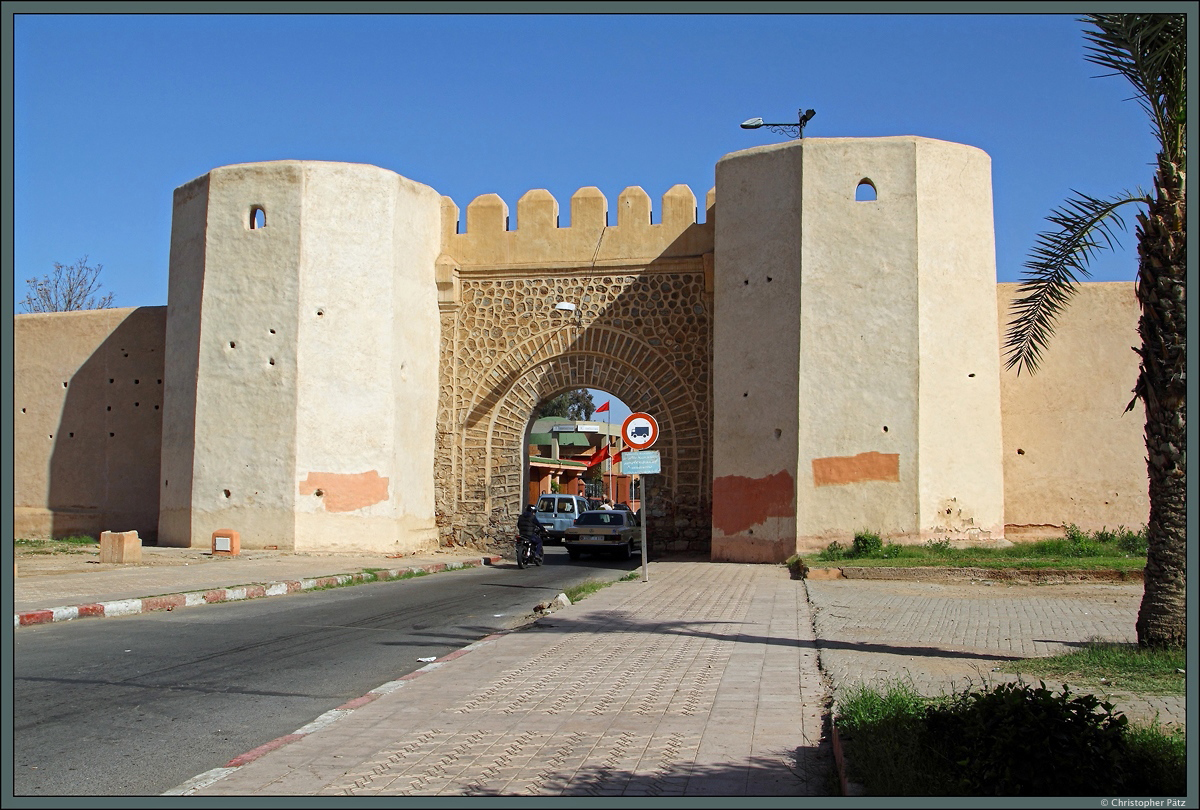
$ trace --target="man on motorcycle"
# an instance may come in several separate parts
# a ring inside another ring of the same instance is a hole
[[[543,538],[545,530],[541,523],[537,520],[535,506],[531,502],[519,517],[517,523],[517,531],[520,537],[528,539],[532,542],[535,558],[540,565],[543,558]]]

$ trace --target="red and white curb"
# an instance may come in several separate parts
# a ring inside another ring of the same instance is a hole
[[[214,784],[245,766],[267,754],[330,726],[340,720],[349,716],[356,710],[387,694],[397,691],[410,681],[425,673],[439,668],[452,660],[493,642],[508,633],[500,632],[488,636],[463,648],[450,653],[402,677],[384,684],[363,695],[323,714],[311,722],[291,733],[280,737],[230,760],[225,766],[211,769],[160,795],[167,796],[187,796]]]
[[[501,561],[501,556],[487,556],[477,560],[459,561],[396,569],[355,573],[206,590],[160,596],[48,608],[14,614],[14,628],[25,626],[84,618],[125,616],[161,610],[171,611],[178,608],[283,595],[316,588],[398,579],[408,575],[493,565]]]

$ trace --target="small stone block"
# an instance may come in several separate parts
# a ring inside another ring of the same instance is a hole
[[[141,541],[136,531],[120,532],[103,531],[100,538],[100,563],[136,564],[141,562]]]
[[[230,529],[219,529],[212,534],[212,556],[235,556],[240,554],[240,538],[238,532]]]

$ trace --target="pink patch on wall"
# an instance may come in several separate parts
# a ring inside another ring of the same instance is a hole
[[[853,456],[820,458],[812,460],[814,486],[837,485],[871,481],[899,482],[899,455],[868,452]]]
[[[737,534],[772,517],[789,517],[795,514],[795,486],[793,477],[785,470],[763,478],[751,478],[739,476],[724,476],[713,480],[713,527],[725,535]]]
[[[300,482],[299,489],[301,495],[315,495],[321,499],[326,512],[340,512],[355,511],[388,499],[389,478],[380,476],[375,469],[364,473],[350,474],[319,472],[310,472],[304,480]]]

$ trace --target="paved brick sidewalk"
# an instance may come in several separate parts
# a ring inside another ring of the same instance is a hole
[[[983,585],[873,580],[804,581],[813,607],[822,665],[833,681],[835,703],[851,685],[903,680],[912,684],[920,693],[933,696],[974,685],[1016,680],[1018,676],[992,671],[1006,660],[1065,653],[1094,638],[1120,642],[1136,642],[1135,623],[1143,589],[1142,585]],[[1113,694],[1113,703],[1132,720],[1185,723],[1187,706],[1183,696],[1139,697]]]
[[[371,700],[345,706],[344,716],[312,733],[303,728],[258,758],[201,776],[173,792],[188,795],[344,795],[791,796],[823,794],[831,758],[821,741],[825,691],[818,667],[804,588],[778,566],[675,562],[651,563],[650,582],[620,582],[525,629],[489,640],[420,674],[378,690]]]

